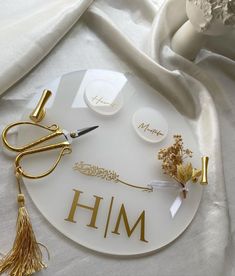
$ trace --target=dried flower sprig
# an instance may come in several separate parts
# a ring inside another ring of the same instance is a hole
[[[195,183],[197,182],[203,171],[196,169],[194,169],[191,162],[184,163],[184,160],[188,158],[192,158],[193,152],[189,149],[185,149],[184,146],[183,140],[181,135],[174,135],[173,137],[175,141],[172,145],[167,148],[160,149],[158,153],[158,159],[162,161],[162,168],[164,173],[172,178],[176,181],[182,186],[183,190],[183,195],[185,199],[187,193],[186,189],[186,185],[190,180]]]

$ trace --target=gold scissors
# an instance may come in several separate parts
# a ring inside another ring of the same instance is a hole
[[[3,130],[2,135],[2,141],[6,148],[10,150],[18,153],[15,159],[15,168],[17,173],[27,178],[34,179],[42,178],[50,174],[57,166],[63,156],[72,152],[71,144],[74,138],[77,138],[97,128],[99,126],[95,126],[79,129],[75,131],[71,132],[65,130],[60,128],[57,124],[53,124],[50,126],[45,126],[34,122],[28,121],[19,121],[9,125]],[[57,149],[61,149],[59,154],[57,158],[51,168],[44,173],[37,175],[32,175],[26,172],[22,169],[21,162],[24,157],[30,155],[42,152],[50,151]],[[14,128],[23,125],[31,125],[43,129],[48,130],[49,134],[38,139],[34,140],[28,144],[18,147],[11,145],[8,140],[8,132]],[[41,144],[47,141],[61,136],[64,138],[64,141],[42,146]],[[42,107],[45,103],[41,107],[41,111],[43,110]],[[30,116],[31,120],[33,118]]]
[[[63,156],[72,152],[71,144],[74,138],[77,138],[97,128],[98,126],[84,128],[71,132],[61,129],[58,125],[54,124],[50,126],[46,126],[32,122],[28,121],[21,121],[9,125],[3,130],[2,135],[2,141],[6,148],[12,151],[19,153],[15,159],[15,165],[16,171],[26,178],[35,179],[41,178],[46,176],[50,174],[56,167],[60,161]],[[42,152],[50,151],[57,149],[61,149],[61,150],[55,162],[49,170],[42,174],[36,175],[31,175],[24,171],[21,166],[21,162],[23,157],[34,154]],[[49,131],[49,134],[31,142],[31,143],[25,145],[20,147],[17,147],[10,144],[7,137],[8,132],[15,127],[19,126],[21,125],[32,125]],[[36,147],[39,145],[47,141],[60,136],[64,137],[64,141],[48,145]]]

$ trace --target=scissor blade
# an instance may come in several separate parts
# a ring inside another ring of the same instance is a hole
[[[81,136],[87,133],[96,129],[97,128],[99,127],[97,126],[93,126],[91,127],[83,128],[70,133],[70,135],[72,138],[76,138]]]

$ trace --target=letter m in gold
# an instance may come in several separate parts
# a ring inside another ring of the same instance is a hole
[[[112,231],[112,233],[120,235],[119,228],[122,217],[123,219],[124,224],[128,237],[130,237],[136,228],[139,223],[140,223],[140,240],[144,242],[148,242],[145,238],[145,212],[144,210],[138,218],[133,227],[131,229],[128,220],[127,215],[124,204],[122,204],[120,209],[116,224],[114,231]]]

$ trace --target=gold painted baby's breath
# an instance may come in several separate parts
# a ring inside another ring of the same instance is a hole
[[[191,180],[196,183],[201,175],[201,171],[196,169],[193,169],[192,163],[188,162],[184,165],[184,160],[188,158],[192,158],[193,152],[189,149],[185,149],[184,146],[183,140],[181,135],[175,135],[173,136],[174,140],[174,144],[166,148],[161,149],[158,153],[158,159],[163,161],[162,162],[162,167],[164,174],[168,175],[169,176],[175,180],[184,188],[187,182]],[[186,192],[185,190],[183,191],[184,197],[186,197]]]

